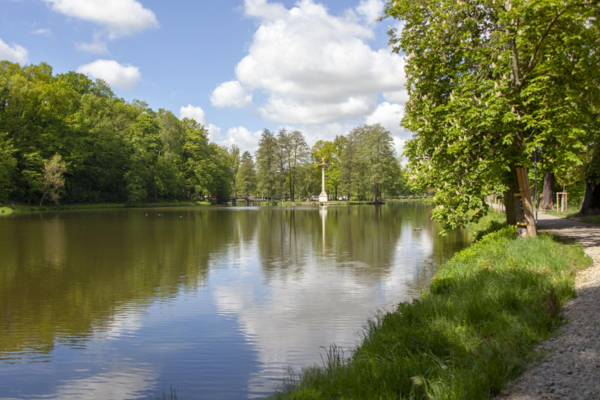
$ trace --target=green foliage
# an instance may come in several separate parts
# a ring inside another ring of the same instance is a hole
[[[55,154],[51,159],[45,162],[41,185],[43,194],[40,206],[42,205],[46,196],[54,203],[58,205],[61,193],[64,189],[65,183],[64,175],[67,169],[67,166],[60,155]]]
[[[600,54],[596,51],[600,25],[599,12],[595,2],[575,3],[569,0],[511,1],[482,0],[474,2],[397,0],[386,4],[386,15],[403,21],[402,31],[390,30],[391,43],[395,51],[405,53],[407,86],[410,97],[402,124],[417,134],[405,146],[411,169],[411,180],[417,189],[436,188],[434,218],[450,228],[463,226],[482,217],[489,210],[484,200],[487,194],[504,192],[511,183],[510,170],[519,167],[531,167],[531,152],[539,146],[544,156],[544,170],[548,169],[565,178],[573,174],[572,167],[581,165],[598,131],[598,108],[600,97],[600,71],[598,67]]]
[[[53,76],[51,66],[44,64],[23,66],[6,61],[0,61],[0,168],[0,202],[10,200],[27,203],[38,203],[61,192],[61,201],[69,203],[127,202],[137,205],[149,200],[197,199],[203,196],[214,195],[224,201],[228,199],[232,184],[224,150],[208,141],[204,128],[193,120],[180,120],[169,111],[161,110],[155,112],[144,102],[136,100],[130,103],[116,97],[107,84],[101,80],[92,81],[84,75],[73,72]],[[56,185],[44,185],[45,160],[50,159],[58,154],[69,168],[63,172],[64,189],[58,190]]]
[[[259,143],[259,148],[256,154],[257,173],[258,183],[258,191],[264,196],[273,198],[276,180],[276,175],[278,170],[276,154],[277,150],[277,140],[274,134],[267,129],[265,129],[262,134]]]
[[[9,197],[10,191],[12,187],[12,183],[14,171],[17,164],[16,160],[14,157],[14,148],[11,143],[5,140],[5,134],[0,134],[0,203],[6,202]]]
[[[574,278],[576,269],[591,265],[580,246],[572,247],[557,243],[548,235],[516,241],[516,227],[508,227],[490,234],[460,253],[441,267],[429,290],[421,299],[399,305],[395,311],[380,315],[368,323],[362,342],[347,360],[336,348],[330,349],[323,366],[304,369],[300,379],[289,382],[271,398],[278,399],[310,398],[341,399],[405,398],[415,399],[486,399],[498,393],[509,381],[517,376],[534,357],[533,349],[535,344],[548,338],[563,321],[558,310],[575,295]]]
[[[242,156],[241,161],[237,175],[237,179],[238,192],[243,195],[247,196],[255,194],[257,190],[257,182],[256,167],[252,156],[249,151],[245,151]]]

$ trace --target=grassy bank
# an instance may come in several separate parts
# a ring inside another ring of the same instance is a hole
[[[126,208],[147,208],[170,207],[208,206],[213,204],[210,202],[160,202],[156,203],[144,203],[137,206],[133,206],[123,203],[82,204],[46,206],[39,207],[35,206],[0,206],[0,216],[4,216],[16,213],[45,212],[50,211],[79,210],[92,210],[103,209]]]
[[[509,227],[484,236],[479,242],[457,254],[441,268],[430,288],[421,299],[399,305],[396,310],[370,322],[364,331],[362,342],[348,360],[335,346],[330,348],[323,366],[305,369],[299,378],[290,378],[272,399],[485,399],[497,393],[535,358],[534,345],[550,336],[563,321],[559,312],[564,303],[575,295],[574,280],[576,270],[589,266],[591,262],[584,254],[581,247],[561,244],[545,234],[537,238],[516,240],[516,229]]]

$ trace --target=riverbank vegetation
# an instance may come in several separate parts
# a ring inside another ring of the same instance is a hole
[[[181,120],[171,112],[163,109],[155,111],[142,101],[127,102],[115,96],[109,86],[101,80],[92,81],[84,75],[72,72],[54,75],[50,66],[44,63],[24,66],[3,60],[0,64],[0,203],[42,204],[46,201],[68,203],[126,203],[136,206],[148,201],[170,200],[199,200],[206,196],[227,201],[231,193],[229,155],[225,148],[209,141],[207,130],[196,121],[185,118]]]
[[[240,194],[248,197],[284,201],[293,201],[319,194],[321,190],[321,167],[316,164],[324,160],[327,164],[327,189],[335,198],[344,195],[350,200],[378,199],[383,195],[397,195],[409,190],[404,183],[404,176],[389,133],[379,125],[361,126],[331,142],[320,141],[310,150],[301,132],[282,129],[276,133],[264,130],[256,157],[234,145],[228,148],[209,141],[207,128],[197,121],[187,118],[179,119],[170,111],[162,109],[155,111],[142,101],[128,102],[116,96],[103,80],[92,81],[80,73],[53,74],[52,67],[45,63],[24,66],[6,61],[0,61],[0,204],[58,204],[125,203],[132,205],[163,201],[197,201],[208,198],[224,203]]]
[[[590,265],[591,260],[585,256],[581,247],[562,244],[545,234],[524,240],[517,240],[516,227],[505,227],[484,237],[478,242],[457,254],[440,268],[429,289],[420,299],[401,304],[392,312],[381,315],[369,322],[363,333],[362,341],[348,359],[342,351],[334,346],[329,349],[322,365],[303,370],[301,375],[291,377],[272,399],[370,399],[374,398],[455,399],[486,399],[496,394],[513,378],[519,375],[536,356],[533,350],[535,344],[550,337],[563,322],[560,311],[565,302],[575,295],[574,278],[576,271]]]
[[[105,209],[128,208],[149,208],[172,207],[208,206],[216,204],[210,201],[189,201],[187,202],[167,202],[145,203],[140,203],[134,206],[126,203],[110,203],[88,204],[74,204],[52,205],[39,206],[17,205],[12,205],[0,207],[0,215],[8,215],[16,213],[42,212],[51,211],[82,210],[96,210]]]
[[[251,166],[251,155],[247,153],[245,167],[241,167],[237,182],[246,182],[241,193],[285,201],[309,197],[321,192],[322,180],[322,163],[326,168],[326,190],[331,200],[337,200],[343,197],[345,201],[366,201],[379,202],[382,196],[393,197],[412,193],[406,184],[405,171],[402,170],[398,156],[395,152],[391,135],[380,124],[358,126],[346,135],[340,135],[332,141],[318,140],[311,150],[307,145],[301,132],[297,131],[289,132],[283,129],[276,134],[266,130],[262,133],[256,157],[256,167]]]
[[[386,3],[385,16],[402,22],[402,29],[390,29],[391,45],[396,52],[406,55],[406,86],[409,94],[402,125],[416,134],[405,146],[412,185],[416,188],[432,188],[436,190],[433,217],[451,229],[481,218],[489,210],[484,197],[495,192],[504,194],[508,222],[513,225],[520,223],[527,227],[526,235],[535,236],[530,176],[536,159],[541,172],[553,172],[560,184],[584,183],[585,189],[581,209],[584,214],[600,212],[600,69],[600,53],[596,51],[600,28],[600,12],[595,2],[549,1],[527,2],[459,2],[448,0],[415,2],[400,0]]]

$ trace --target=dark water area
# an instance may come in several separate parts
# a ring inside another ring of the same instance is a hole
[[[458,230],[445,237],[437,235],[440,227],[430,221],[430,208],[423,203],[390,203],[384,206],[281,208],[211,207],[82,211],[16,215],[0,218],[0,399],[148,399],[173,385],[180,399],[224,399],[259,398],[274,391],[292,367],[295,371],[321,361],[322,348],[334,343],[345,349],[353,349],[367,320],[379,309],[391,310],[400,301],[416,297],[435,274],[438,266],[468,244],[468,233]]]

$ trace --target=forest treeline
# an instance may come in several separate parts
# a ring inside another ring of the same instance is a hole
[[[72,72],[54,75],[49,64],[27,65],[0,61],[0,203],[13,202],[32,204],[47,202],[78,203],[126,203],[134,205],[149,201],[170,200],[196,200],[209,196],[223,202],[238,194],[264,198],[297,199],[318,194],[321,188],[320,168],[316,163],[323,159],[328,163],[328,190],[336,196],[377,199],[383,194],[394,195],[406,190],[400,165],[389,133],[379,125],[358,127],[346,136],[341,136],[331,142],[319,141],[312,149],[308,147],[301,132],[281,130],[277,134],[264,130],[256,156],[248,152],[241,153],[235,145],[228,148],[209,142],[207,129],[192,118],[179,119],[170,111],[162,109],[154,111],[143,101],[128,102],[114,94],[108,84],[101,80],[92,81],[83,74]]]
[[[255,164],[250,153],[244,153],[237,177],[240,193],[247,195],[254,194],[263,198],[289,200],[309,197],[320,193],[322,184],[322,163],[326,164],[326,189],[330,198],[337,199],[379,201],[383,195],[392,197],[410,193],[404,178],[405,175],[395,151],[390,133],[379,124],[358,126],[347,134],[338,136],[332,141],[318,140],[312,148],[308,147],[301,132],[281,130],[276,134],[264,129],[260,140]]]

